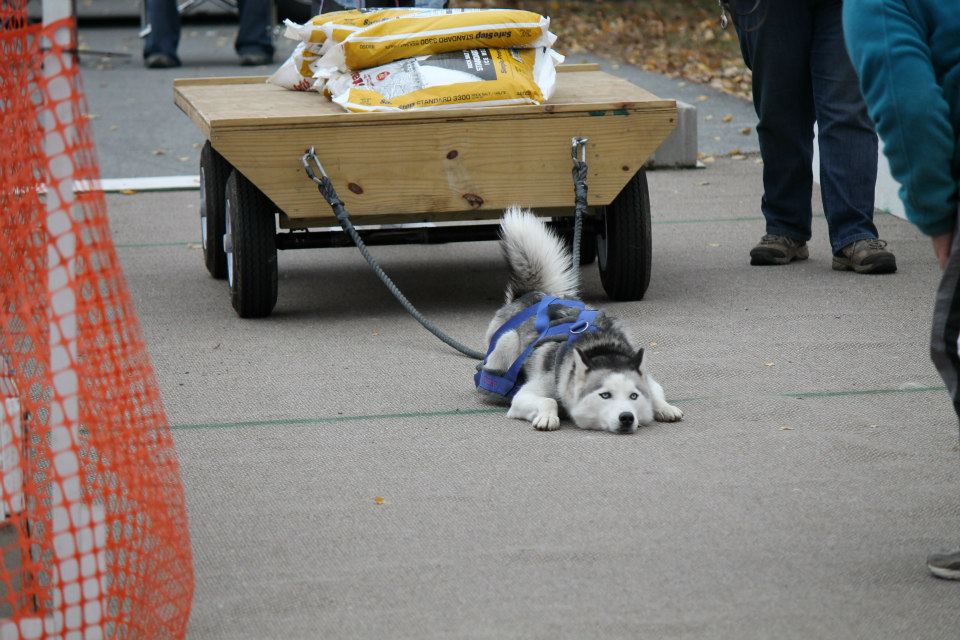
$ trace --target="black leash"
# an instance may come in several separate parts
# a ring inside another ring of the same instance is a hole
[[[378,277],[407,312],[412,316],[425,328],[446,344],[470,358],[483,361],[486,354],[467,347],[447,334],[418,311],[383,270],[368,250],[352,223],[348,212],[318,158],[313,147],[306,151],[301,160],[307,175],[318,187],[318,191],[331,208],[344,231],[351,239]],[[576,137],[572,139],[573,177],[576,202],[572,260],[573,268],[579,271],[580,244],[583,219],[587,211],[587,187],[586,138]]]

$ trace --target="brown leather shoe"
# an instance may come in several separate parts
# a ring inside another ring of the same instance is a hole
[[[895,272],[897,268],[895,256],[887,248],[887,243],[879,239],[866,239],[856,241],[844,247],[833,259],[832,268],[839,271],[853,270],[857,273],[876,274],[886,274]]]
[[[810,256],[806,243],[784,236],[768,234],[763,236],[760,242],[750,251],[751,265],[757,266],[776,265],[784,265],[796,260],[805,260]]]

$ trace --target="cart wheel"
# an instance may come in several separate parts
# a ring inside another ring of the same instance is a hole
[[[231,170],[229,163],[206,141],[200,155],[200,221],[204,263],[211,276],[218,279],[227,278],[227,266],[222,240],[224,232],[224,197],[226,182]]]
[[[227,275],[231,293],[231,302],[238,315],[244,318],[266,317],[272,312],[277,300],[277,253],[275,241],[276,225],[274,215],[275,207],[266,196],[241,174],[234,169],[226,182],[225,199],[225,230],[223,245],[226,255]]]
[[[596,243],[598,263],[602,285],[610,299],[625,301],[642,299],[649,285],[651,269],[652,241],[649,194],[645,171],[640,169],[610,205],[599,209],[602,218]]]

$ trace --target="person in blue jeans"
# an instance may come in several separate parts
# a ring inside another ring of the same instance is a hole
[[[845,32],[850,56],[859,75],[863,94],[884,145],[892,174],[901,184],[900,194],[908,219],[929,237],[943,273],[936,298],[931,336],[931,356],[946,384],[956,412],[960,419],[960,234],[956,233],[960,176],[960,8],[957,3],[940,0],[847,0],[844,7]],[[960,580],[960,548],[931,554],[927,559],[928,568],[937,577]]]
[[[235,50],[239,56],[241,65],[250,66],[269,64],[273,59],[274,48],[271,35],[272,23],[272,0],[237,0],[239,16],[239,26],[235,44]],[[181,28],[180,16],[177,10],[177,0],[147,0],[147,16],[151,26],[151,31],[146,37],[144,45],[144,60],[146,68],[168,68],[181,66],[181,62],[177,54]]]
[[[763,165],[763,194],[761,209],[766,221],[766,233],[750,253],[752,265],[781,265],[808,258],[807,241],[811,239],[814,123],[818,124],[822,199],[829,230],[834,269],[876,274],[896,271],[896,258],[879,238],[873,219],[878,152],[878,142],[845,48],[841,20],[842,0],[723,0],[738,32],[743,58],[753,74],[753,100],[759,120],[757,128]]]

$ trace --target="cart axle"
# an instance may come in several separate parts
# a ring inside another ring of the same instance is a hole
[[[499,240],[500,224],[482,224],[480,225],[460,225],[379,229],[358,229],[357,231],[364,243],[369,246],[386,245],[433,244]],[[276,249],[281,250],[332,248],[354,246],[352,239],[344,231],[318,231],[316,232],[287,232],[276,234]],[[550,223],[551,227],[560,233],[564,229],[563,224]],[[592,221],[585,220],[584,224],[590,231],[594,231]]]

